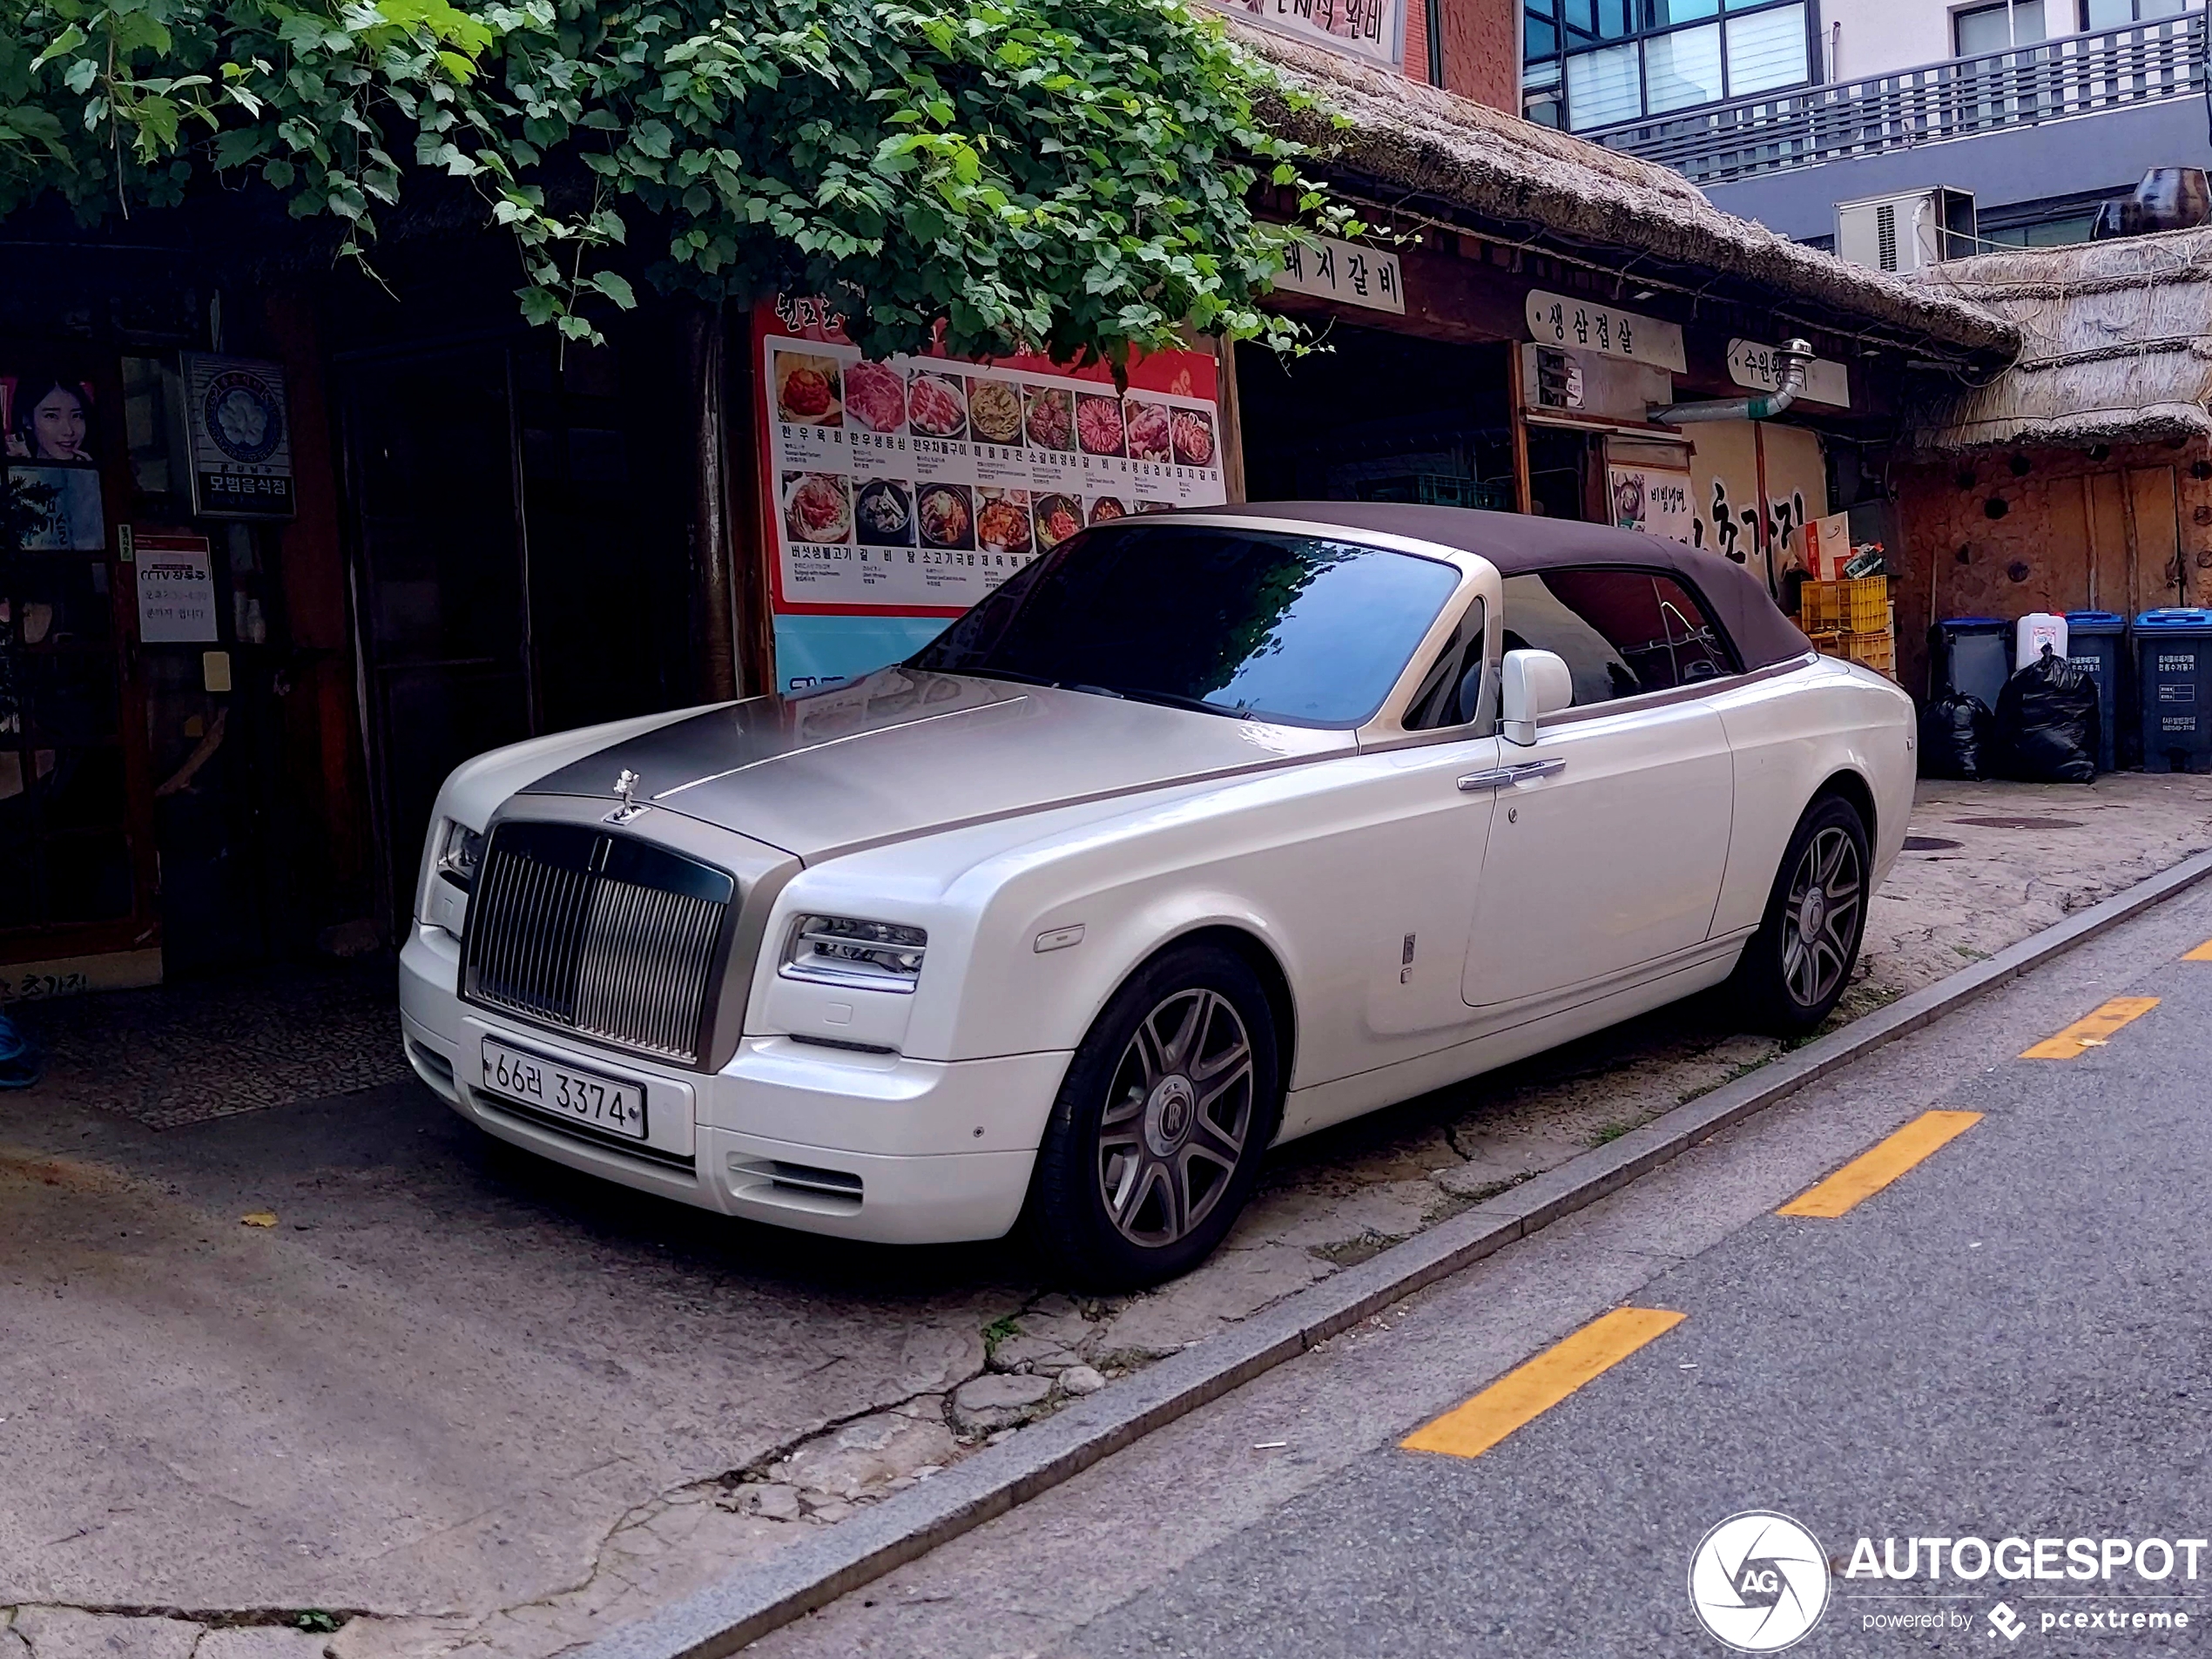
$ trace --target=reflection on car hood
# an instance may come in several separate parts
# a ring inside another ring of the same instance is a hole
[[[891,667],[851,685],[800,696],[759,698],[712,710],[619,743],[549,774],[521,792],[612,799],[618,773],[635,772],[634,797],[811,859],[954,826],[1354,750],[1352,733],[1279,725],[1085,693]]]

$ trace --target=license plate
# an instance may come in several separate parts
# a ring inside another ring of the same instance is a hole
[[[592,1128],[642,1141],[647,1133],[644,1089],[572,1068],[486,1038],[482,1041],[482,1082],[488,1091]]]

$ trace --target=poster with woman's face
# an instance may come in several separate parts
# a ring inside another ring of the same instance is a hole
[[[61,374],[37,373],[0,374],[0,427],[4,427],[6,452],[10,460],[83,465],[96,464],[92,447],[92,393],[89,385]]]
[[[106,537],[95,447],[93,394],[90,384],[64,372],[17,370],[0,374],[0,436],[7,456],[8,523],[24,550],[100,551],[105,548]]]

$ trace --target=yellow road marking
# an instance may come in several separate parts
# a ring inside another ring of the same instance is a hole
[[[2185,953],[2182,960],[2190,961],[2212,961],[2212,941],[2209,941]]]
[[[1836,1218],[1894,1182],[1982,1118],[1982,1113],[1933,1110],[1924,1114],[1777,1211],[1777,1214],[1788,1217]]]
[[[2104,1046],[2114,1032],[2158,1006],[2158,998],[2121,997],[2111,1000],[2059,1033],[2022,1052],[2021,1058],[2062,1060],[2075,1058],[2087,1049]]]
[[[1509,1373],[1459,1406],[1416,1431],[1400,1443],[1404,1448],[1470,1458],[1478,1456],[1686,1318],[1679,1312],[1622,1307],[1612,1311]]]

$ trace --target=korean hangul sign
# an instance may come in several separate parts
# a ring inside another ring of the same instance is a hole
[[[1223,10],[1264,27],[1359,59],[1395,67],[1402,64],[1405,50],[1405,14],[1403,0],[1213,0]]]
[[[1588,299],[1531,289],[1526,298],[1526,317],[1531,337],[1541,345],[1568,347],[1639,362],[1679,374],[1687,372],[1683,338],[1680,325],[1599,304]]]
[[[771,548],[773,604],[778,614],[948,617],[964,610],[1028,563],[1086,526],[1137,513],[1225,502],[1215,359],[1206,353],[1166,353],[1133,363],[1122,392],[1103,367],[1074,372],[1036,355],[981,361],[933,355],[864,359],[820,300],[784,298],[756,314],[765,544]]]
[[[134,564],[140,640],[145,644],[209,643],[218,639],[216,604],[209,541],[205,536],[139,534],[134,537]]]
[[[188,352],[182,355],[193,512],[199,517],[290,517],[295,510],[283,369],[280,364]]]
[[[1759,393],[1778,391],[1784,367],[1775,347],[1743,339],[1731,339],[1728,344],[1727,361],[1731,380],[1737,385]],[[1848,365],[1815,357],[1807,363],[1802,396],[1805,401],[1848,409],[1851,399]]]
[[[1393,253],[1323,237],[1316,246],[1293,241],[1284,246],[1285,268],[1272,280],[1275,289],[1316,296],[1346,304],[1399,314],[1405,312],[1404,280],[1398,256]]]

